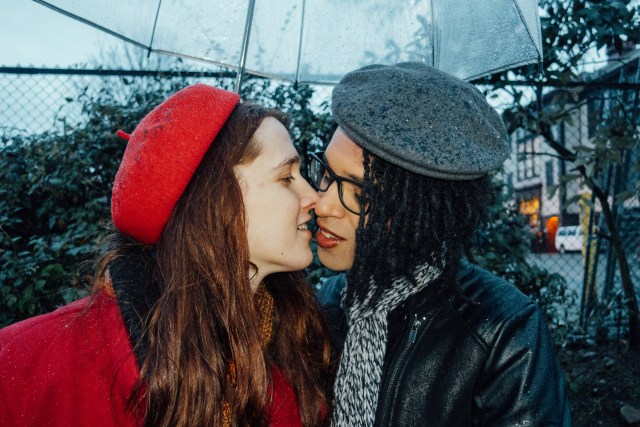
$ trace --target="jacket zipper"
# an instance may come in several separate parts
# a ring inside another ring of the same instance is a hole
[[[425,319],[424,317],[419,319],[416,313],[414,316],[408,337],[407,342],[402,350],[395,363],[391,372],[391,375],[384,390],[384,397],[381,415],[381,420],[386,420],[390,401],[390,395],[389,391],[396,380],[396,378],[409,350],[415,342],[418,330],[420,326]]]

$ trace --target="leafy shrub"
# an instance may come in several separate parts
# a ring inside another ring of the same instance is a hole
[[[68,102],[80,103],[84,120],[81,126],[35,135],[21,135],[11,132],[0,138],[0,179],[3,183],[0,193],[0,327],[31,316],[47,312],[87,294],[83,276],[91,270],[89,260],[94,258],[96,244],[106,232],[110,216],[111,186],[126,144],[114,133],[120,128],[130,133],[146,113],[169,95],[193,82],[183,78],[164,78],[160,75],[154,78],[136,78],[122,77],[116,82],[112,79],[100,83],[96,86],[79,88],[78,95],[68,97]],[[294,142],[304,151],[319,145],[332,129],[325,106],[311,111],[310,102],[313,92],[308,86],[276,85],[267,80],[249,77],[243,88],[243,97],[287,111],[292,117]],[[232,85],[232,79],[220,79],[210,84],[229,89]]]
[[[5,184],[0,190],[0,326],[52,310],[88,293],[82,277],[91,265],[84,263],[94,257],[96,244],[105,233],[110,217],[111,188],[126,142],[115,135],[117,129],[132,131],[145,114],[169,95],[190,83],[185,78],[170,79],[159,77],[138,80],[122,77],[115,85],[113,81],[99,85],[97,90],[87,87],[81,88],[78,95],[68,101],[81,103],[85,120],[81,126],[37,135],[11,135],[0,139],[0,180]],[[529,238],[522,219],[514,208],[505,204],[506,197],[498,196],[491,209],[491,224],[478,234],[472,256],[479,264],[512,282],[537,301],[547,314],[552,325],[557,325],[561,307],[566,298],[566,284],[561,276],[549,273],[527,263]],[[307,86],[279,85],[264,79],[250,78],[243,87],[243,98],[285,110],[291,117],[294,142],[301,153],[317,149],[328,141],[335,126],[329,116],[327,104],[311,108],[313,90]],[[335,273],[320,265],[316,257],[308,271],[311,283],[318,283],[322,277]],[[211,83],[228,89],[231,81],[222,81]],[[498,185],[495,194],[500,195],[501,189]]]
[[[524,293],[533,299],[545,314],[548,325],[557,343],[563,342],[567,331],[568,308],[575,304],[576,294],[568,292],[566,280],[559,274],[550,272],[528,261],[527,257],[530,253],[530,236],[525,219],[517,210],[502,183],[494,179],[494,200],[489,211],[489,224],[477,232],[470,257],[481,266],[515,285]]]
[[[93,258],[96,243],[105,232],[110,216],[110,201],[111,185],[127,142],[114,135],[117,129],[132,130],[150,107],[160,102],[168,92],[176,89],[175,85],[154,90],[137,92],[129,90],[130,82],[122,78],[121,85],[109,86],[103,84],[95,94],[89,94],[89,88],[81,88],[77,97],[67,101],[81,103],[84,120],[83,126],[35,135],[14,135],[0,139],[0,180],[8,184],[2,190],[0,201],[0,220],[3,226],[0,241],[0,325],[5,325],[30,316],[50,311],[87,293],[81,279],[86,270],[80,268],[83,262]]]

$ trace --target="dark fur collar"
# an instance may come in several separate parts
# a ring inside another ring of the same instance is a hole
[[[149,253],[130,254],[130,253],[117,259],[109,265],[109,270],[119,309],[129,333],[139,366],[141,366],[148,349],[148,335],[145,326],[147,318],[158,299],[160,294],[158,287],[152,276],[152,258]]]

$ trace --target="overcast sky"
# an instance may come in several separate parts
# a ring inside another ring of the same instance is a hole
[[[81,23],[54,11],[31,0],[0,0],[0,66],[13,66],[17,65],[26,66],[66,67],[73,64],[85,63],[96,57],[100,46],[122,42],[87,25]]]

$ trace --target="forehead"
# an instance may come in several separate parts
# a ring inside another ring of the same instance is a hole
[[[282,123],[273,117],[266,117],[255,132],[255,137],[260,145],[260,153],[258,157],[265,161],[279,161],[279,159],[296,156],[297,152],[292,143],[288,131]]]
[[[331,168],[336,172],[348,172],[353,175],[362,176],[364,168],[363,163],[364,159],[363,154],[363,149],[347,136],[340,127],[335,132],[330,142],[325,151],[326,160]]]

